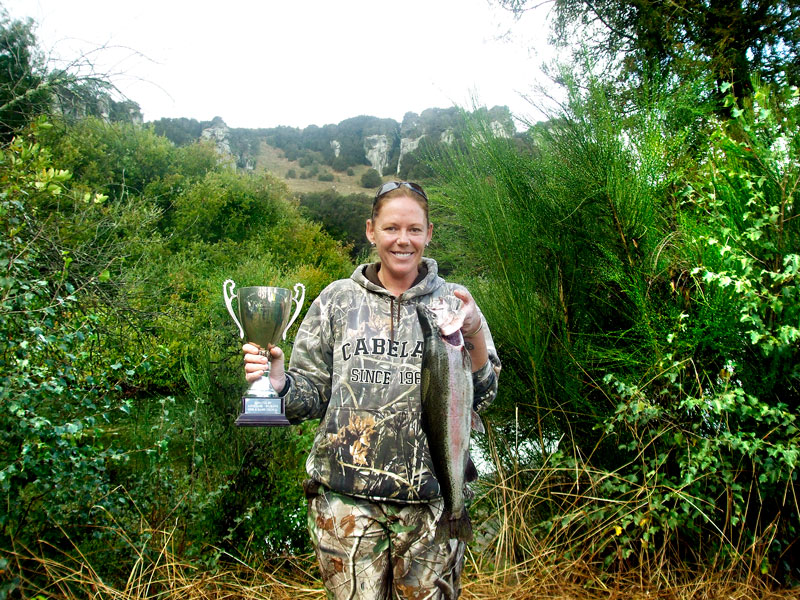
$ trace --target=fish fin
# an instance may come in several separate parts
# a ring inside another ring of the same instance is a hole
[[[476,466],[469,455],[465,467],[465,482],[472,482],[478,479],[479,474],[477,470]]]
[[[437,525],[434,538],[437,543],[442,543],[449,539],[467,542],[471,541],[473,534],[472,526],[469,514],[467,510],[463,509],[460,516],[456,516],[447,509],[443,512]]]
[[[449,535],[450,539],[457,539],[466,542],[472,541],[473,533],[471,521],[467,511],[463,509],[461,516],[448,515],[449,527]]]
[[[481,418],[479,414],[473,409],[471,415],[471,424],[472,430],[474,430],[484,435],[486,431]]]

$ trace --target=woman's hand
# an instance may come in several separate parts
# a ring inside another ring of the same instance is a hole
[[[454,290],[454,295],[462,301],[462,306],[459,312],[464,318],[461,330],[464,340],[464,345],[470,355],[473,373],[479,370],[488,362],[488,353],[485,336],[482,330],[482,320],[476,304],[468,290]]]
[[[459,311],[464,317],[463,323],[461,329],[463,337],[470,337],[478,332],[483,324],[475,302],[471,295],[468,291],[457,289],[452,293],[462,301],[462,306]]]
[[[284,353],[278,346],[269,345],[266,351],[254,344],[247,343],[242,346],[244,354],[244,364],[246,380],[251,384],[263,376],[268,367],[271,385],[279,394],[284,388],[286,384]]]

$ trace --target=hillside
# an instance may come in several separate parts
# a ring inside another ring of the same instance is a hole
[[[365,193],[360,184],[363,173],[372,167],[383,178],[422,179],[430,175],[425,155],[438,147],[461,143],[465,138],[467,113],[453,107],[448,109],[430,108],[419,114],[408,111],[401,122],[368,116],[353,117],[336,124],[320,126],[312,125],[305,128],[280,127],[260,129],[229,128],[220,116],[206,122],[189,119],[161,119],[152,123],[155,132],[166,137],[180,147],[202,138],[214,142],[220,154],[230,157],[238,168],[246,170],[264,169],[286,180],[295,192],[335,190],[344,194]],[[478,108],[491,125],[493,135],[509,138],[517,135],[508,107]]]
[[[361,175],[371,167],[367,165],[358,165],[351,168],[354,175],[348,175],[346,171],[341,173],[328,170],[334,177],[334,181],[320,181],[316,176],[303,179],[296,177],[286,177],[291,170],[300,174],[303,170],[299,160],[290,160],[286,158],[285,152],[262,141],[254,163],[255,171],[266,171],[284,180],[292,192],[299,193],[322,192],[331,190],[343,195],[356,194],[371,194],[373,190],[362,187],[360,181]]]

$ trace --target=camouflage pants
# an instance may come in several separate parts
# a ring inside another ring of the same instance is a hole
[[[308,523],[328,597],[332,600],[456,600],[460,593],[460,580],[465,548],[465,543],[447,537],[436,528],[443,509],[443,500],[422,504],[402,504],[371,501],[338,494],[324,488],[309,498]]]

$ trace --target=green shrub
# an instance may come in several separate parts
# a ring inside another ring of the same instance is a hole
[[[61,122],[41,136],[43,143],[50,147],[57,162],[72,172],[76,180],[89,187],[99,190],[115,199],[122,199],[126,194],[139,195],[144,193],[148,185],[163,178],[173,170],[173,158],[176,154],[174,145],[166,138],[156,135],[152,129],[133,124],[118,123],[110,124],[95,118],[89,118],[70,125]]]
[[[379,173],[373,168],[369,168],[361,177],[360,183],[362,187],[367,188],[375,188],[379,187],[382,183],[382,179]]]
[[[371,197],[361,194],[341,195],[332,190],[322,192],[301,194],[300,199],[301,206],[309,217],[320,223],[328,234],[346,244],[350,247],[350,255],[355,259],[370,245],[365,235],[365,220],[369,216],[371,204]]]
[[[277,179],[267,174],[255,175],[244,175],[228,170],[209,174],[202,180],[184,192],[175,202],[174,221],[175,242],[182,245],[190,241],[214,242],[222,240],[242,241],[251,235],[254,230],[264,223],[280,226],[288,211],[285,198],[288,194],[285,185]]]
[[[346,171],[349,167],[347,161],[343,155],[339,155],[338,157],[335,157],[331,163],[331,167],[338,172],[342,172]]]
[[[318,180],[321,181],[326,182],[330,182],[334,181],[334,177],[333,173],[327,172],[318,175]]]
[[[4,191],[0,200],[0,260],[5,266],[0,283],[0,455],[0,484],[5,504],[0,519],[0,548],[56,540],[66,532],[77,542],[90,532],[76,528],[96,523],[98,512],[118,513],[119,501],[112,496],[112,470],[128,460],[128,453],[108,438],[105,428],[117,422],[130,408],[121,391],[126,382],[141,375],[146,368],[132,354],[125,362],[116,362],[97,352],[99,311],[87,292],[110,276],[99,264],[91,275],[77,275],[70,270],[78,253],[59,237],[59,220],[50,213],[54,205],[75,206],[77,219],[84,227],[93,221],[94,209],[103,204],[104,197],[70,190],[70,172],[53,167],[48,152],[38,144],[16,137],[0,155],[0,183]]]
[[[508,468],[546,464],[561,476],[536,513],[539,534],[570,540],[570,553],[587,553],[621,567],[654,557],[708,564],[753,565],[781,580],[795,566],[786,558],[798,536],[799,515],[795,501],[798,446],[800,304],[796,285],[800,237],[794,211],[800,173],[797,90],[758,91],[753,99],[730,105],[732,121],[706,120],[692,91],[647,86],[623,116],[601,84],[581,93],[574,89],[566,113],[529,131],[531,150],[522,154],[511,140],[492,137],[490,122],[481,119],[471,124],[471,143],[451,148],[447,161],[438,165],[443,180],[440,195],[452,216],[444,232],[461,252],[450,256],[487,316],[504,362],[502,391],[492,411],[501,442],[496,450]],[[515,435],[536,440],[520,448]],[[507,389],[526,393],[507,396]]]

